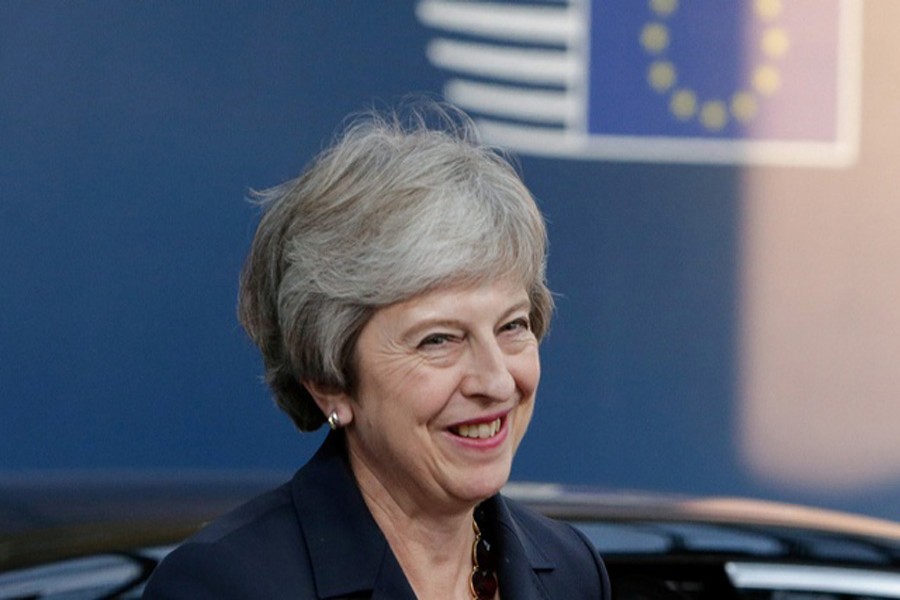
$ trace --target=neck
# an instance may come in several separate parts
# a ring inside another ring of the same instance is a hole
[[[469,581],[472,571],[472,546],[475,536],[472,526],[474,505],[454,505],[454,510],[436,510],[423,507],[393,492],[363,464],[351,459],[351,465],[367,507],[384,535],[417,597],[423,599],[469,598]]]

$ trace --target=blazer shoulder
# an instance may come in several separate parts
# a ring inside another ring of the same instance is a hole
[[[239,541],[244,544],[264,541],[259,538],[268,532],[273,526],[289,528],[298,522],[291,498],[290,482],[276,488],[263,493],[255,497],[215,520],[188,539],[186,542],[208,544],[219,542],[229,543],[235,541]]]
[[[311,591],[311,595],[302,597],[315,597],[308,555],[290,494],[289,483],[255,498],[215,521],[190,538],[163,559],[153,573],[143,597],[149,599],[259,598],[280,598],[284,589]]]

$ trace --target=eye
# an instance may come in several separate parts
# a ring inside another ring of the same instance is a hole
[[[452,338],[451,334],[445,333],[434,333],[426,336],[418,345],[419,348],[432,348],[441,346],[449,342]]]
[[[515,319],[505,324],[501,327],[501,331],[530,331],[530,321],[525,317]]]

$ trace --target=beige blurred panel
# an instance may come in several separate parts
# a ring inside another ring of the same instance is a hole
[[[847,169],[756,168],[745,171],[743,212],[740,401],[738,426],[743,457],[755,475],[767,482],[820,489],[847,490],[900,481],[900,39],[897,35],[900,7],[898,0],[865,0],[863,18],[862,124],[858,165]]]

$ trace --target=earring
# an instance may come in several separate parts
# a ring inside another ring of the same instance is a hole
[[[332,431],[339,429],[342,425],[339,417],[336,411],[333,410],[327,417],[327,422],[329,426]]]

